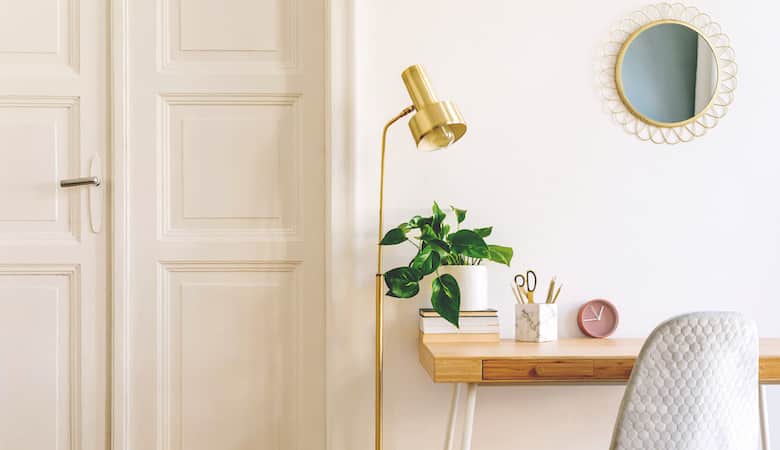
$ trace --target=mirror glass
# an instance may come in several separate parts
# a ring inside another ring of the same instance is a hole
[[[674,23],[661,23],[646,28],[626,43],[617,71],[618,89],[630,109],[641,118],[649,119],[660,125],[684,122],[695,117],[707,108],[716,92],[718,80],[718,71],[717,60],[709,43],[695,30],[685,25]]]

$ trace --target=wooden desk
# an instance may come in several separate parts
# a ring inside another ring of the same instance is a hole
[[[467,450],[471,449],[471,436],[477,389],[478,385],[512,384],[521,385],[566,384],[623,384],[627,382],[644,339],[594,339],[586,338],[564,339],[547,343],[525,343],[509,341],[478,343],[460,342],[435,343],[425,342],[421,337],[419,345],[419,360],[435,383],[455,383],[446,446],[447,450],[453,448],[458,409],[463,385],[467,389],[466,418],[463,431],[462,448]],[[763,446],[765,450],[770,449],[763,386],[769,384],[780,384],[780,338],[760,340],[759,380],[762,386],[760,390],[760,406]]]
[[[435,383],[533,383],[626,383],[634,363],[643,343],[644,339],[601,339],[575,338],[546,343],[524,343],[512,341],[505,341],[490,343],[424,343],[420,340],[419,351],[420,361]],[[762,384],[780,384],[780,338],[774,339],[761,339],[760,348],[759,378]]]

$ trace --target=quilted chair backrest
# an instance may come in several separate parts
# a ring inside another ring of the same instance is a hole
[[[630,377],[617,418],[610,448],[614,450],[753,450],[758,447],[759,439],[758,398],[758,339],[755,325],[737,313],[705,312],[684,315],[668,320],[657,327],[644,344]]]

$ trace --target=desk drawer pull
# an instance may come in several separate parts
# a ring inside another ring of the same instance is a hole
[[[483,379],[488,380],[504,380],[508,381],[519,380],[560,380],[588,378],[594,376],[594,360],[565,360],[485,360],[483,364]]]
[[[593,361],[583,361],[581,362],[570,362],[538,364],[534,369],[538,377],[570,377],[593,376],[594,372],[594,368]]]

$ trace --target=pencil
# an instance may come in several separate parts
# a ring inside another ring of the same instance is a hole
[[[558,288],[556,292],[552,301],[553,304],[557,302],[557,299],[560,293],[562,287],[562,283]]]
[[[555,277],[553,277],[550,281],[546,298],[545,303],[549,303],[548,304],[552,302],[553,294],[555,286]]]

